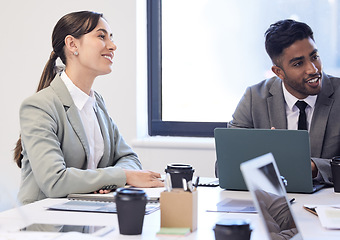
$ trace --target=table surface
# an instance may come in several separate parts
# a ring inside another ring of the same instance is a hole
[[[69,201],[66,199],[49,199],[51,198],[20,207],[8,210],[0,213],[0,238],[6,235],[5,233],[12,234],[21,228],[33,223],[41,223],[69,225],[75,224],[80,225],[108,225],[113,226],[114,230],[105,235],[105,238],[124,239],[176,239],[176,237],[159,236],[155,234],[160,230],[160,210],[145,216],[142,235],[130,236],[119,235],[117,215],[108,213],[95,213],[60,211],[53,211],[47,210],[48,206]],[[179,239],[215,239],[213,228],[217,221],[224,219],[245,219],[250,221],[253,229],[251,240],[264,240],[265,238],[262,225],[257,214],[211,212],[206,210],[216,209],[216,204],[227,198],[251,200],[250,192],[244,191],[230,191],[224,190],[218,187],[198,187],[198,225],[197,230],[185,237]],[[322,227],[319,221],[318,217],[303,209],[303,204],[327,204],[340,204],[340,194],[333,192],[333,188],[324,189],[312,194],[288,194],[288,198],[295,198],[295,202],[292,206],[293,213],[296,219],[299,228],[304,238],[308,240],[321,239],[340,239],[340,230],[328,230]],[[26,234],[23,231],[22,235]]]

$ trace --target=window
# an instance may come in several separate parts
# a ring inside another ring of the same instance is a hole
[[[233,113],[247,86],[253,85],[264,79],[272,76],[271,67],[271,62],[265,51],[264,44],[264,34],[270,24],[282,19],[290,18],[307,23],[314,30],[314,37],[320,53],[326,73],[336,75],[339,71],[340,59],[338,51],[340,44],[339,35],[340,31],[339,4],[337,0],[317,0],[313,1],[303,0],[299,1],[293,0],[245,0],[241,1],[233,0],[148,0],[148,57],[149,135],[188,136],[195,136],[212,137],[214,127],[226,127],[226,122],[230,121]]]

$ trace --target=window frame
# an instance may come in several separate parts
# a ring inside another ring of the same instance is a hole
[[[194,122],[172,121],[163,121],[162,118],[162,11],[161,13],[162,5],[161,0],[147,0],[147,52],[148,74],[148,132],[150,136],[165,136],[210,137],[214,137],[214,129],[218,127],[227,127],[227,122]]]

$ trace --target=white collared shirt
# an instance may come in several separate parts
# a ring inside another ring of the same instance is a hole
[[[297,130],[298,128],[299,109],[298,108],[295,104],[298,100],[304,101],[308,104],[305,110],[307,117],[307,121],[308,131],[309,131],[313,114],[315,108],[315,104],[317,97],[317,95],[309,95],[307,98],[303,99],[299,99],[289,93],[282,81],[283,93],[285,100],[285,106],[287,118],[287,129],[293,130]]]
[[[72,98],[79,112],[86,134],[89,146],[90,152],[89,158],[87,164],[87,169],[96,169],[101,158],[102,158],[104,151],[104,143],[100,128],[96,114],[97,108],[95,97],[92,88],[90,92],[90,96],[85,93],[74,84],[67,75],[64,70],[60,76],[69,91]]]

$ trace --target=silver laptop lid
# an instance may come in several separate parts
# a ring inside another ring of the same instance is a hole
[[[248,188],[251,193],[256,208],[260,215],[261,220],[267,233],[268,239],[274,240],[281,239],[291,239],[298,240],[302,239],[301,233],[298,228],[288,200],[286,192],[280,177],[273,155],[269,153],[243,163],[240,166],[242,173]]]

